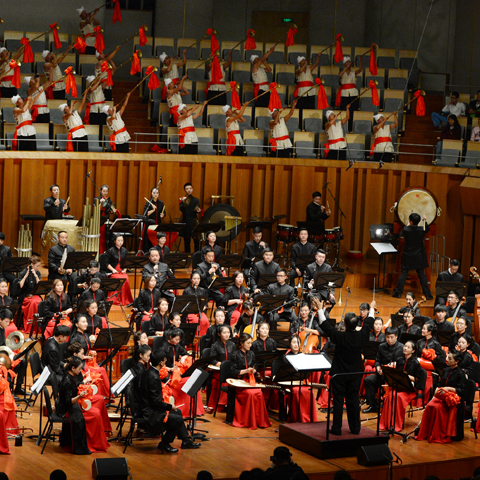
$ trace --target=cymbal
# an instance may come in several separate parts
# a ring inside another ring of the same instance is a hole
[[[272,221],[274,222],[281,219],[285,218],[288,216],[285,214],[282,214],[278,215],[272,216]]]
[[[255,215],[254,217],[248,217],[249,220],[258,221],[267,221],[264,219],[262,219]]]

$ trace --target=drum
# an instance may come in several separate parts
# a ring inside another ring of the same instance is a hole
[[[58,232],[65,231],[68,233],[68,244],[74,247],[76,251],[82,251],[82,227],[77,227],[78,220],[48,220],[45,224],[41,236],[41,254],[45,265],[48,265],[48,255],[50,248],[58,243]]]
[[[157,246],[158,242],[157,241],[157,225],[149,225],[148,227],[147,234],[150,241],[153,246]],[[167,239],[166,244],[169,248],[170,248],[173,243],[175,243],[175,242],[178,237],[178,232],[166,232]]]
[[[311,233],[313,234],[309,234],[309,242],[315,244],[319,244],[323,243],[324,239],[324,234],[316,233]]]
[[[336,236],[335,229],[325,229],[324,240],[324,241],[328,243],[332,243],[336,241]]]
[[[276,240],[282,243],[290,243],[294,241],[295,237],[295,232],[298,240],[298,228],[293,225],[283,224],[278,224],[277,227]]]
[[[337,241],[343,240],[344,239],[343,228],[338,226],[333,229],[336,237]]]
[[[441,210],[438,206],[436,199],[432,192],[422,187],[414,187],[403,191],[390,211],[395,211],[399,220],[405,225],[409,225],[409,215],[412,213],[416,213],[420,215],[420,217],[426,216],[426,222],[430,225],[435,221],[436,217],[440,215]]]

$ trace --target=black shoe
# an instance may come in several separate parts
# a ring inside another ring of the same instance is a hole
[[[376,405],[372,405],[367,408],[363,410],[363,413],[378,413],[378,407]]]
[[[20,387],[21,388],[15,388],[14,393],[14,394],[18,396],[19,395],[25,395],[27,394],[26,390]]]
[[[195,449],[200,448],[201,444],[202,443],[195,443],[190,439],[183,441],[181,447],[183,449]]]
[[[426,300],[432,300],[435,298],[431,295],[427,296],[426,295]]]
[[[342,433],[341,429],[330,428],[329,433],[337,436],[341,436],[342,434]]]
[[[166,443],[162,442],[160,442],[157,447],[157,449],[159,449],[163,454],[164,451],[168,453],[177,453],[178,451],[178,449],[173,447],[170,445]]]
[[[401,294],[394,292],[392,295],[392,297],[396,298],[400,298],[402,297]]]

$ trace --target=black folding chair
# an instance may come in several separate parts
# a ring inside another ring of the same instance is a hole
[[[59,423],[62,424],[66,421],[55,412],[53,410],[51,402],[51,398],[47,388],[45,386],[43,389],[48,420],[42,433],[42,438],[46,438],[41,452],[42,455],[48,442],[51,438],[52,432],[54,425]],[[42,412],[39,413],[42,414]]]

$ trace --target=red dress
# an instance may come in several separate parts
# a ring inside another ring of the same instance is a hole
[[[124,278],[125,282],[118,296],[116,296],[117,292],[113,292],[109,295],[108,300],[112,300],[114,303],[114,305],[128,305],[133,303],[133,298],[130,287],[128,274],[120,273],[115,273],[110,276],[110,278]],[[107,253],[113,253],[114,250],[119,252],[115,256],[118,258],[117,263],[114,268],[118,271],[121,271],[121,250],[116,247],[112,247]]]
[[[13,397],[11,393],[8,381],[6,377],[8,374],[5,367],[1,366],[0,385],[0,454],[10,454],[9,449],[7,433],[8,428],[8,434],[15,435],[17,432],[18,424],[15,413],[16,407]]]
[[[38,313],[38,306],[42,299],[40,296],[37,295],[33,296],[27,296],[24,300],[22,304],[23,323],[23,327],[22,332],[30,334],[31,325],[33,321],[34,315]]]
[[[207,316],[203,312],[201,315],[199,335],[202,336],[206,334],[209,327],[210,327],[210,323]],[[189,314],[186,319],[186,323],[194,323],[198,324],[198,314]]]

